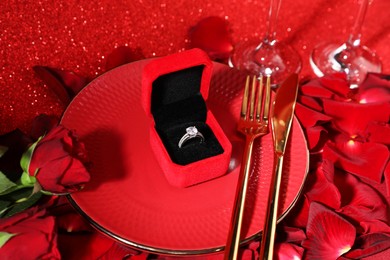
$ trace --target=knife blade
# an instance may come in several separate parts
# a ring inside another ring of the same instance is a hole
[[[282,177],[283,160],[293,118],[298,90],[298,74],[292,74],[282,83],[278,89],[272,106],[271,125],[275,157],[274,168],[274,173],[271,178],[270,190],[268,200],[266,215],[266,219],[261,243],[259,260],[268,259],[273,259],[273,252],[276,226],[277,222],[277,214],[281,181]]]

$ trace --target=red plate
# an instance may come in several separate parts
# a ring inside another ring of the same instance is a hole
[[[209,98],[208,105],[233,145],[233,152],[229,170],[225,176],[188,188],[177,188],[169,185],[149,146],[148,133],[148,123],[140,102],[141,71],[147,61],[138,61],[110,71],[96,79],[77,95],[64,113],[62,124],[71,129],[75,129],[86,146],[93,164],[90,181],[83,191],[73,194],[69,198],[78,210],[99,230],[123,243],[146,251],[164,254],[199,254],[210,253],[222,250],[227,238],[235,190],[244,142],[243,137],[238,134],[236,130],[241,101],[242,90],[245,79],[244,75],[223,65],[215,63]],[[260,234],[263,226],[273,160],[271,133],[255,143],[253,164],[243,230],[243,234],[248,241]],[[308,170],[308,153],[303,132],[296,118],[293,123],[292,134],[285,157],[283,183],[280,207],[280,217],[284,216],[294,204],[300,192]]]

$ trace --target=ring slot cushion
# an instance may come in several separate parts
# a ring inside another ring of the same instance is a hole
[[[231,154],[231,145],[212,113],[207,108],[206,102],[210,85],[213,63],[204,52],[197,48],[187,51],[151,60],[144,68],[142,76],[142,104],[145,111],[150,120],[150,145],[161,168],[167,180],[171,185],[179,187],[187,187],[210,180],[225,174],[228,168]],[[178,147],[179,140],[186,134],[186,127],[195,126],[204,137],[204,142],[199,138],[194,138],[184,143],[182,147]]]

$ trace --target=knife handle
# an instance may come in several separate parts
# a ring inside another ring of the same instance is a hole
[[[278,213],[278,205],[282,175],[283,161],[283,154],[279,154],[275,153],[275,166],[276,164],[275,173],[271,179],[270,191],[269,194],[266,215],[266,219],[261,243],[259,260],[269,260],[273,259],[273,251],[274,247],[275,235]]]

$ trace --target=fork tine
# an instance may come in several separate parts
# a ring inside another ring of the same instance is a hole
[[[263,119],[266,123],[268,123],[269,113],[270,104],[271,96],[270,98],[271,94],[270,79],[270,75],[267,76],[266,87],[266,91],[264,108]]]
[[[250,80],[250,76],[247,76],[246,81],[243,97],[242,101],[242,105],[240,115],[242,119],[245,119],[246,117],[248,104],[249,86]]]
[[[259,85],[258,83],[257,100],[256,116],[256,120],[259,121],[260,121],[261,112],[263,95],[263,87],[264,89],[263,82],[263,78],[264,77],[260,76]]]
[[[253,76],[252,81],[251,91],[250,102],[250,108],[249,119],[252,120],[253,120],[254,116],[255,98],[255,94],[257,81],[256,76]]]

